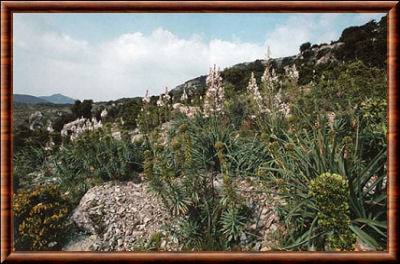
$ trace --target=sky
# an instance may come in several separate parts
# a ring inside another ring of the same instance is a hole
[[[266,46],[270,46],[272,58],[296,55],[302,43],[309,42],[313,44],[326,43],[338,39],[345,28],[364,24],[373,19],[378,21],[385,13],[293,13],[289,14],[259,13],[254,14],[232,13],[197,13],[193,14],[177,13],[123,13],[119,14],[95,13],[13,13],[13,92],[38,96],[59,93],[77,99],[92,99],[96,101],[114,100],[124,97],[143,96],[148,88],[150,95],[157,95],[163,92],[166,86],[171,89],[188,80],[208,73],[209,67],[215,64],[221,69],[243,62],[247,62],[265,58]]]

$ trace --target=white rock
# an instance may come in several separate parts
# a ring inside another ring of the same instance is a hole
[[[165,249],[167,244],[166,240],[162,240],[161,244],[160,245],[161,248]]]
[[[117,140],[121,140],[121,132],[119,131],[114,132],[112,133],[112,137]]]
[[[164,215],[168,215],[163,210],[163,208],[151,195],[145,191],[145,184],[124,183],[119,185],[111,184],[110,182],[92,188],[83,196],[78,206],[74,211],[72,219],[78,227],[96,236],[96,226],[91,219],[90,214],[95,214],[101,216],[101,221],[105,231],[101,238],[96,240],[91,250],[130,250],[131,242],[140,238],[149,239],[153,233],[159,231],[161,226],[165,221]],[[139,215],[144,221],[138,225]],[[153,216],[162,212],[162,215],[158,217]],[[117,240],[122,239],[122,244]],[[138,216],[134,215],[137,211]],[[136,192],[137,196],[132,194]]]

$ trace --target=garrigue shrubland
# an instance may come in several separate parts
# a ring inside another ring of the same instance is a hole
[[[266,61],[260,61],[219,71],[214,65],[205,81],[205,89],[190,93],[185,85],[181,94],[172,97],[167,88],[161,96],[144,97],[120,106],[108,108],[103,127],[83,131],[73,140],[64,140],[50,149],[44,144],[51,138],[46,130],[29,131],[25,126],[15,132],[14,167],[14,211],[17,221],[15,249],[48,250],[50,239],[61,243],[62,231],[69,213],[89,188],[105,181],[144,181],[157,201],[161,203],[169,214],[168,233],[179,242],[180,250],[248,250],[242,240],[251,211],[238,187],[239,182],[260,183],[268,194],[278,197],[276,211],[286,231],[272,249],[286,250],[355,250],[360,240],[372,250],[385,250],[387,239],[387,166],[387,103],[386,99],[387,81],[385,68],[373,64],[371,58],[362,52],[361,60],[352,60],[342,48],[337,51],[345,62],[335,60],[316,65],[308,63],[314,57],[323,57],[324,53],[314,54],[310,42],[300,46],[302,56],[287,58],[278,63],[267,55]],[[158,233],[149,241],[139,241],[132,248],[152,250],[159,247],[160,238]],[[73,108],[73,114],[82,113],[88,118],[92,118],[88,110],[93,102],[87,101]],[[37,178],[40,186],[27,191],[25,184]],[[342,37],[347,45],[354,45],[348,30]],[[132,140],[131,133],[137,127],[141,135]],[[172,111],[175,102],[186,111]],[[29,215],[29,209],[36,208],[35,215]],[[42,201],[45,192],[50,198]],[[92,116],[101,115],[102,108]],[[367,27],[375,28],[381,24],[374,24]],[[118,129],[120,139],[114,136]]]

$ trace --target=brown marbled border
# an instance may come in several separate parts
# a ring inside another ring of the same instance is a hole
[[[220,262],[224,261],[257,262],[337,261],[378,262],[382,261],[395,263],[399,262],[398,253],[398,201],[399,197],[397,156],[396,154],[399,134],[398,92],[398,81],[399,71],[398,67],[399,37],[398,19],[399,7],[399,1],[347,1],[338,2],[308,1],[304,2],[288,1],[239,2],[201,1],[151,1],[119,2],[81,1],[77,2],[69,1],[56,1],[29,2],[3,1],[1,5],[1,262],[89,262],[138,262],[153,261],[174,262],[183,261]],[[313,12],[383,12],[388,13],[388,250],[380,252],[230,252],[79,252],[15,252],[11,250],[11,223],[12,219],[11,210],[12,186],[11,182],[12,158],[12,41],[12,14],[19,12],[211,12]]]

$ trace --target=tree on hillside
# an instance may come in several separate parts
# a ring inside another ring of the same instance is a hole
[[[76,119],[77,118],[83,117],[86,118],[91,118],[91,112],[93,101],[94,100],[84,100],[82,103],[80,100],[76,100],[74,105],[73,105],[71,109],[72,113]]]
[[[307,43],[303,43],[300,47],[300,51],[301,53],[310,48],[311,47],[311,43],[309,42],[305,42]]]

